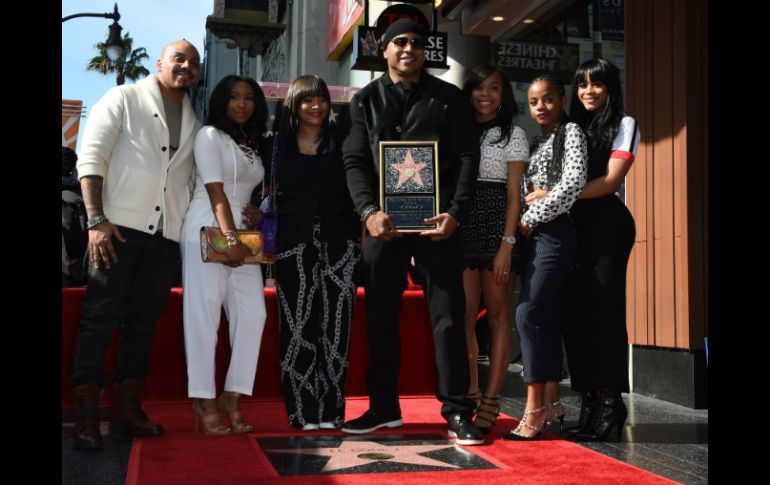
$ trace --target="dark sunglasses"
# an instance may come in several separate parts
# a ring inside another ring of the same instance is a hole
[[[405,48],[408,43],[415,49],[423,49],[425,46],[425,41],[421,38],[417,37],[410,39],[406,37],[397,37],[390,40],[398,47],[401,48]]]

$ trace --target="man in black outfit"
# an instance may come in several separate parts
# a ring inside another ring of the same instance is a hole
[[[465,302],[463,293],[461,241],[457,229],[469,210],[478,173],[479,147],[477,130],[469,103],[458,88],[423,71],[424,57],[424,34],[422,28],[411,20],[401,19],[390,25],[381,39],[389,70],[355,94],[350,105],[351,131],[343,146],[343,156],[349,190],[367,231],[364,246],[364,256],[369,278],[365,285],[370,356],[367,384],[370,401],[369,410],[359,418],[346,422],[342,428],[344,432],[362,434],[384,427],[394,428],[402,425],[398,396],[398,382],[400,359],[399,313],[411,258],[425,278],[425,287],[433,329],[437,376],[436,396],[442,403],[441,415],[449,422],[449,435],[462,445],[482,444],[484,435],[470,422],[475,404],[465,396],[470,382],[463,319]],[[425,221],[437,227],[417,234],[400,233],[389,215],[378,207],[379,195],[378,165],[380,140],[438,141],[440,198],[438,215]]]
[[[74,150],[66,146],[62,146],[61,190],[62,204],[62,233],[63,247],[62,270],[62,288],[79,286],[85,284],[86,280],[83,260],[88,242],[86,223],[87,216],[79,181],[73,174],[78,157]]]

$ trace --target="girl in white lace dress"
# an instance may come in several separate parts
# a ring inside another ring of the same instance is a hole
[[[468,396],[477,402],[476,426],[485,433],[490,432],[499,413],[500,405],[499,392],[505,378],[511,350],[510,311],[512,288],[518,268],[518,254],[514,248],[520,209],[520,190],[521,178],[528,162],[529,148],[525,132],[512,121],[517,108],[510,82],[505,74],[489,65],[482,65],[473,69],[465,82],[463,90],[470,100],[480,132],[480,166],[473,204],[466,223],[462,228],[464,271],[463,278],[466,302],[465,327],[470,373]],[[489,380],[482,395],[478,380],[477,360],[479,349],[475,332],[482,294],[491,332]]]

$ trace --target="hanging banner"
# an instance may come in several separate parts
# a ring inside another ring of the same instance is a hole
[[[383,56],[383,52],[377,44],[376,27],[359,26],[354,42],[351,70],[387,71],[387,63]],[[450,69],[447,63],[447,46],[448,36],[446,32],[429,32],[426,38],[426,44],[424,52],[425,57],[424,68]]]
[[[601,33],[601,39],[613,41],[624,42],[625,38],[625,33],[624,29],[625,25],[624,0],[600,0],[598,10],[599,26]]]
[[[82,100],[68,100],[62,99],[62,146],[67,146],[75,151],[77,142],[79,130],[79,122],[83,111]]]
[[[383,56],[383,51],[378,44],[381,36],[392,23],[403,18],[410,19],[427,31],[424,68],[449,69],[447,62],[448,58],[448,36],[446,32],[431,32],[427,18],[420,10],[412,5],[404,4],[395,4],[385,9],[378,17],[374,26],[359,26],[353,40],[353,51],[351,69],[371,71],[387,71],[387,64]]]
[[[429,31],[431,27],[426,17],[420,9],[412,5],[406,4],[394,4],[384,9],[375,22],[375,27],[379,36],[394,22],[401,19],[410,19],[426,31]]]
[[[338,60],[342,54],[351,43],[357,26],[363,24],[364,0],[329,0],[327,12],[327,60]]]

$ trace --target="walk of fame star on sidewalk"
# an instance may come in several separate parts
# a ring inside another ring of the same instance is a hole
[[[409,464],[456,468],[460,467],[418,454],[437,450],[449,448],[455,445],[414,445],[398,446],[383,445],[374,441],[360,441],[356,442],[344,441],[338,447],[316,448],[284,449],[269,450],[273,452],[316,455],[314,456],[329,456],[329,460],[321,471],[322,473],[369,464],[375,460],[388,460],[405,464]]]
[[[314,474],[369,473],[423,471],[444,471],[466,469],[480,469],[497,468],[493,464],[438,435],[366,435],[357,437],[343,436],[316,436],[281,438],[257,438],[258,443],[279,475]],[[299,461],[303,461],[302,466],[297,466]]]

